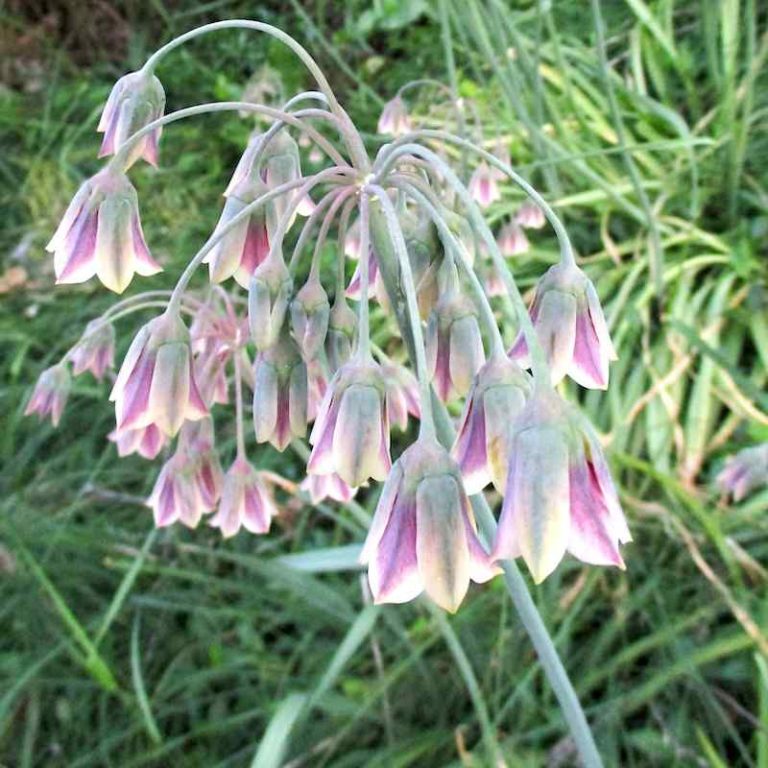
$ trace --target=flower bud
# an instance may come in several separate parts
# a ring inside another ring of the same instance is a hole
[[[98,380],[102,379],[107,370],[114,367],[115,335],[113,324],[98,319],[88,323],[80,340],[71,353],[74,374],[79,375],[88,369]]]
[[[491,480],[500,494],[505,491],[507,470],[509,465],[514,419],[522,410],[531,388],[529,377],[513,362],[503,356],[493,356],[479,370],[467,399],[452,452],[462,472],[466,490],[470,495],[481,492]]]
[[[269,493],[260,478],[259,474],[245,458],[238,457],[225,475],[219,509],[210,522],[211,527],[219,528],[224,538],[232,537],[238,532],[241,526],[254,535],[268,533],[272,518],[278,513]]]
[[[387,386],[387,406],[390,423],[402,431],[407,429],[409,415],[415,418],[420,418],[419,386],[417,380],[409,370],[403,366],[393,363],[384,363],[382,367],[382,373]]]
[[[203,260],[208,263],[211,282],[220,283],[232,276],[243,288],[248,288],[249,282],[257,267],[264,262],[269,253],[270,243],[267,229],[265,208],[262,206],[246,217],[223,236]],[[226,198],[224,208],[213,234],[213,238],[236,216],[266,191],[266,185],[260,182],[240,185],[235,193]]]
[[[377,257],[372,247],[370,247],[368,255],[368,285],[367,298],[370,299],[382,296],[382,289]],[[356,301],[361,301],[362,268],[359,262],[353,274],[345,293],[346,297]]]
[[[457,397],[462,397],[469,392],[474,377],[484,361],[484,353],[476,309],[469,299],[456,291],[451,291],[439,301],[432,313],[427,327],[426,342],[427,364],[438,395],[445,402]]]
[[[552,390],[543,390],[533,394],[515,422],[503,505],[493,553],[494,558],[508,558],[522,555],[536,583],[543,581],[556,567],[567,550],[584,562],[599,565],[613,565],[624,568],[618,545],[630,542],[631,538],[608,467],[596,437],[584,419]]]
[[[134,339],[125,357],[110,396],[115,405],[118,432],[154,425],[171,438],[177,433],[186,419],[195,420],[205,417],[208,411],[199,393],[194,376],[189,334],[178,314],[167,311],[143,327]]]
[[[412,127],[405,103],[402,98],[398,95],[385,104],[377,125],[377,133],[384,135],[400,136],[412,132]]]
[[[376,603],[402,603],[413,599],[424,590],[438,605],[454,613],[466,595],[470,579],[479,583],[489,580],[497,572],[477,537],[475,521],[457,465],[436,441],[419,440],[408,448],[396,462],[384,486],[360,559],[361,563],[367,565],[370,588]]]
[[[261,352],[256,359],[254,370],[253,415],[256,438],[258,443],[269,442],[279,451],[283,451],[293,438],[301,438],[306,434],[308,394],[307,371],[296,343],[284,332],[276,344]]]
[[[120,78],[114,86],[103,110],[97,130],[105,134],[98,157],[114,155],[127,139],[135,133],[163,115],[165,104],[165,92],[157,76],[147,72],[139,71],[130,73]],[[138,158],[142,157],[153,166],[157,166],[158,158],[158,144],[163,127],[158,127],[139,140],[129,151],[125,168],[129,168]]]
[[[528,200],[521,205],[516,214],[514,219],[517,224],[521,227],[529,229],[540,229],[545,225],[546,221],[543,211],[535,202]]]
[[[24,413],[28,415],[35,413],[42,418],[50,415],[53,427],[58,426],[71,389],[71,377],[68,369],[65,364],[60,363],[44,370],[39,377]]]
[[[267,258],[255,271],[249,284],[248,301],[248,317],[251,337],[258,350],[263,351],[276,343],[287,313],[292,286],[292,280],[281,256]]]
[[[301,484],[301,489],[306,491],[310,496],[311,501],[315,506],[327,498],[329,498],[340,503],[348,502],[355,496],[357,489],[349,487],[336,473],[325,475],[317,475],[309,474]]]
[[[311,276],[295,297],[291,305],[291,315],[293,334],[301,350],[305,360],[314,360],[323,349],[329,325],[330,305],[327,294],[317,278]]]
[[[530,310],[530,315],[538,338],[547,356],[551,369],[552,383],[557,384],[566,374],[585,388],[607,389],[610,363],[616,356],[595,288],[585,274],[575,265],[559,263],[548,270],[538,283]],[[510,351],[510,355],[528,368],[528,346],[521,333]]]
[[[501,194],[498,185],[498,178],[497,174],[493,172],[486,162],[482,161],[477,167],[470,178],[468,186],[469,192],[481,208],[485,208],[501,198]]]
[[[738,502],[745,498],[752,490],[768,485],[768,442],[763,444],[743,449],[733,456],[728,457],[724,467],[718,475],[716,481],[721,493],[733,495],[734,501]]]
[[[118,456],[124,457],[133,453],[137,453],[145,459],[154,460],[169,440],[153,423],[148,426],[140,428],[120,431],[114,430],[108,435],[108,439],[116,444]]]
[[[355,339],[357,327],[357,317],[348,305],[343,295],[337,294],[335,301],[330,313],[329,324],[325,347],[330,373],[334,373],[344,365],[350,359]]]
[[[54,254],[54,268],[58,284],[82,283],[96,275],[107,288],[119,294],[129,285],[135,272],[147,277],[161,271],[161,267],[152,259],[145,242],[139,217],[137,193],[126,175],[107,168],[86,181],[79,189],[66,211],[54,235],[45,249]]]
[[[513,256],[525,253],[529,250],[530,245],[527,237],[522,227],[514,222],[509,222],[502,227],[497,237],[497,245],[502,255],[507,256]]]
[[[389,452],[389,424],[386,402],[386,386],[380,368],[376,364],[352,361],[338,370],[330,384],[310,436],[310,443],[314,445],[306,468],[309,474],[329,474],[335,472],[350,486],[357,487],[370,478],[377,480],[384,480],[391,467]]]

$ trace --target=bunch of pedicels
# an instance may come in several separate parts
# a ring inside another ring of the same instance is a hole
[[[90,324],[63,360],[42,374],[26,410],[60,420],[73,373],[104,377],[113,365],[116,321],[135,312],[158,307],[161,312],[138,331],[122,361],[111,392],[117,421],[111,437],[121,455],[136,452],[150,460],[172,445],[148,501],[158,527],[178,522],[193,528],[205,519],[227,538],[243,528],[254,535],[267,533],[277,507],[246,449],[246,431],[280,451],[307,435],[311,446],[305,485],[312,499],[351,500],[358,488],[375,481],[384,483],[361,557],[375,602],[405,602],[424,592],[445,609],[456,611],[472,581],[485,582],[501,571],[502,562],[522,556],[537,584],[549,575],[567,552],[589,564],[623,566],[619,546],[631,539],[599,440],[582,414],[555,389],[566,375],[583,387],[606,389],[613,348],[595,288],[576,263],[565,229],[549,206],[510,166],[500,141],[491,153],[460,135],[415,127],[400,92],[384,109],[378,130],[393,137],[371,160],[359,134],[309,54],[287,35],[258,21],[209,24],[169,43],[114,86],[99,123],[107,165],[80,187],[49,244],[58,284],[81,283],[96,276],[109,290],[122,294],[136,273],[143,279],[160,271],[142,232],[137,195],[127,172],[140,160],[156,166],[162,128],[178,120],[215,110],[253,113],[269,120],[269,128],[252,135],[224,193],[225,202],[216,229],[186,267],[172,292],[147,291],[120,302]],[[245,101],[204,104],[164,115],[165,94],[154,69],[173,48],[201,33],[226,26],[250,27],[277,37],[295,50],[315,78],[319,90],[298,94],[279,109]],[[541,228],[548,219],[560,243],[561,260],[541,277],[527,312],[505,257],[527,251],[526,229]],[[412,369],[387,357],[369,339],[369,303],[378,302],[395,321]],[[500,198],[499,186],[511,178],[530,198],[494,237],[480,211]],[[224,472],[217,450],[213,413],[234,400],[237,445],[235,459]],[[504,295],[516,314],[520,335],[507,351],[488,296]],[[483,494],[491,485],[503,498],[497,530],[478,531],[475,514]],[[418,438],[393,462],[390,450],[390,428],[405,429],[410,418],[419,419]],[[313,174],[302,173],[299,142],[326,158]],[[205,264],[211,285],[203,292],[188,289],[192,275]],[[463,411],[455,431],[445,406],[463,400]],[[452,170],[445,148],[459,152],[466,175]],[[328,242],[337,245],[330,275],[321,257]],[[252,426],[245,423],[245,397],[252,398]],[[357,262],[348,282],[348,260]],[[460,115],[466,104],[451,102]]]

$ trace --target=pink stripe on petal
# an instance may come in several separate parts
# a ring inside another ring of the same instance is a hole
[[[162,268],[152,257],[146,243],[138,214],[133,218],[132,225],[132,237],[135,260],[135,268],[137,273],[142,276],[150,276],[161,272]]]
[[[144,352],[135,367],[125,386],[122,397],[116,401],[116,410],[118,419],[117,428],[121,430],[148,426],[146,419],[155,366],[154,356]]]
[[[599,347],[599,342],[589,315],[585,310],[577,314],[573,357],[568,370],[568,375],[581,386],[597,389],[606,389],[608,385],[608,360]]]
[[[466,492],[471,495],[480,492],[490,481],[487,456],[485,418],[483,406],[478,407],[477,397],[471,397],[467,404],[465,419],[460,429],[453,454],[462,472]]]
[[[98,226],[98,217],[96,213],[92,213],[77,220],[56,253],[61,255],[58,265],[56,255],[54,259],[54,263],[58,284],[65,284],[80,283],[92,278],[96,271],[95,250]]]

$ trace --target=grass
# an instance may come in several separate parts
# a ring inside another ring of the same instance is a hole
[[[458,92],[472,100],[489,147],[498,133],[510,143],[515,166],[536,184],[564,217],[582,263],[598,286],[620,355],[607,394],[571,391],[604,435],[636,542],[626,549],[627,573],[582,567],[570,560],[533,595],[589,716],[606,765],[768,766],[766,639],[767,491],[736,505],[725,504],[709,488],[724,455],[768,437],[765,395],[768,329],[764,240],[768,219],[765,172],[766,25],[751,2],[604,2],[605,58],[598,54],[593,16],[578,4],[531,5],[451,0],[445,4],[448,27],[427,12],[405,28],[384,12],[360,38],[361,2],[342,14],[335,3],[247,9],[240,3],[118,5],[127,29],[94,53],[87,53],[88,27],[40,56],[46,73],[40,90],[25,92],[29,76],[2,93],[2,252],[19,251],[3,265],[25,267],[27,284],[3,296],[0,308],[0,463],[0,593],[0,761],[14,766],[279,765],[359,766],[488,765],[494,753],[513,766],[572,765],[573,754],[559,710],[499,580],[472,593],[459,614],[447,619],[423,604],[379,609],[369,606],[353,556],[365,530],[359,516],[281,496],[286,513],[271,536],[223,541],[206,529],[153,531],[143,502],[157,470],[136,457],[120,460],[104,438],[112,426],[106,387],[82,376],[58,432],[20,415],[38,371],[58,357],[110,299],[91,286],[52,289],[51,265],[41,249],[81,176],[95,169],[97,113],[116,74],[142,61],[151,44],[209,18],[253,15],[280,24],[307,44],[337,79],[343,101],[370,133],[375,127],[379,101],[417,74],[449,80],[443,40],[452,43]],[[164,263],[180,265],[199,247],[219,216],[219,195],[248,135],[249,121],[219,115],[170,128],[163,139],[161,170],[134,172],[148,238]],[[173,109],[204,99],[236,97],[245,78],[264,63],[280,70],[287,93],[301,84],[302,72],[275,46],[229,32],[181,52],[160,72]],[[553,240],[543,232],[514,270],[526,289],[556,256]],[[253,455],[262,466],[299,481],[301,461],[261,449]],[[509,187],[490,215],[501,222],[521,199]],[[37,23],[19,13],[2,17],[3,29],[38,31]],[[431,106],[425,90],[412,107],[425,115]],[[171,285],[167,273],[153,287]]]

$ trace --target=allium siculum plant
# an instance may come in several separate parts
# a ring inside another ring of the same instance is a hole
[[[471,581],[485,582],[499,572],[502,559],[522,556],[537,584],[549,575],[568,552],[586,563],[624,567],[619,546],[631,540],[599,440],[581,413],[553,388],[567,375],[584,387],[605,389],[614,352],[595,288],[577,265],[563,225],[539,195],[509,167],[500,141],[492,153],[450,132],[415,129],[401,91],[384,109],[378,129],[395,137],[371,159],[358,132],[306,50],[282,32],[257,22],[225,22],[198,29],[170,43],[113,87],[97,129],[105,134],[99,155],[112,158],[78,189],[50,243],[57,283],[80,283],[95,277],[116,294],[159,271],[142,232],[137,194],[127,174],[141,160],[157,166],[161,131],[167,124],[210,111],[236,111],[268,119],[269,127],[251,137],[225,191],[223,210],[213,233],[183,271],[172,293],[149,291],[124,300],[93,321],[63,360],[42,374],[26,410],[59,420],[70,389],[70,371],[104,377],[113,364],[116,320],[161,304],[165,309],[141,328],[124,356],[112,388],[117,424],[111,436],[121,455],[136,452],[149,459],[176,443],[148,500],[156,525],[210,523],[228,537],[240,530],[266,534],[277,508],[252,459],[258,450],[249,441],[283,450],[294,440],[308,439],[311,446],[305,486],[315,503],[324,498],[347,502],[361,485],[384,483],[362,556],[375,602],[405,602],[424,592],[443,608],[456,611]],[[154,71],[165,55],[186,39],[222,26],[247,26],[285,41],[307,65],[320,90],[297,94],[280,109],[242,101],[205,104],[164,115],[165,93]],[[524,230],[539,229],[547,218],[560,241],[561,259],[540,280],[528,315],[505,257],[521,255],[530,247]],[[376,300],[396,322],[414,373],[370,345],[368,304]],[[512,178],[530,197],[494,236],[479,211],[501,199],[504,181]],[[480,535],[468,494],[482,494],[491,485],[504,497],[495,538]],[[224,407],[234,399],[237,449],[226,473],[215,446],[214,418],[226,422]],[[501,293],[510,301],[519,321],[519,337],[507,354],[488,296]],[[390,428],[406,429],[409,417],[419,419],[418,437],[398,458],[391,457]],[[435,426],[446,414],[442,405],[465,401],[455,438]],[[302,172],[299,142],[326,157],[325,166],[309,175]],[[451,168],[441,148],[451,145],[460,151],[469,177],[466,185]],[[190,280],[204,263],[208,267],[209,288],[190,291]],[[323,275],[322,252],[335,242],[336,265]],[[244,418],[248,389],[252,390],[252,431]],[[357,262],[349,279],[348,260]]]

